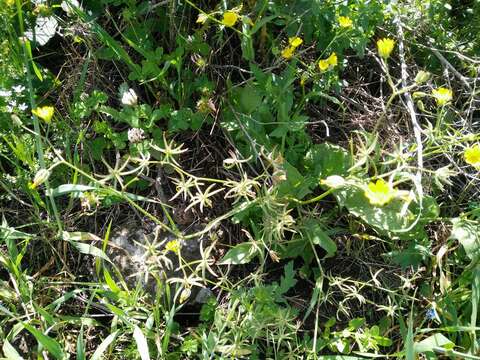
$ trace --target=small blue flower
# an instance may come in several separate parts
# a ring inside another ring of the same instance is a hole
[[[434,308],[430,308],[426,313],[426,319],[429,320],[433,320],[437,318],[438,316],[436,310]]]

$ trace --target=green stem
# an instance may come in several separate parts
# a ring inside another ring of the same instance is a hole
[[[26,71],[27,82],[29,93],[29,100],[31,108],[35,109],[36,107],[33,90],[30,68],[29,64],[34,62],[26,48],[28,40],[26,38],[21,40],[23,51],[23,55]],[[45,169],[46,168],[43,150],[42,140],[40,135],[40,127],[37,115],[32,114],[35,133],[35,142],[37,155],[41,169]],[[52,207],[58,228],[59,234],[61,234],[63,227],[53,195],[51,193],[48,197]],[[21,35],[24,36],[24,28],[21,4],[20,0],[16,0],[17,11]],[[46,190],[50,189],[48,178],[45,182]]]

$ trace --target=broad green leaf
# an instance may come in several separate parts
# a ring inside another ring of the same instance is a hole
[[[119,330],[116,331],[105,338],[95,351],[90,360],[99,360],[103,359],[103,355],[104,353],[110,345],[116,338],[119,332]]]
[[[141,360],[150,360],[148,345],[147,341],[144,334],[138,326],[135,326],[134,329],[133,336],[137,345],[137,348],[141,358]]]
[[[327,178],[328,176],[337,175],[344,176],[348,175],[348,170],[353,164],[353,157],[346,150],[341,147],[327,143],[315,144],[307,153],[304,160],[305,167],[308,172],[318,180]]]
[[[441,333],[436,334],[432,335],[425,339],[419,342],[416,342],[414,346],[416,354],[417,353],[433,352],[435,348],[454,349],[452,348],[456,345]]]
[[[416,220],[416,216],[412,211],[403,209],[405,203],[399,199],[395,199],[389,203],[383,206],[378,206],[370,204],[368,200],[365,196],[363,190],[356,186],[349,186],[334,191],[334,194],[340,206],[345,206],[351,214],[361,219],[366,223],[376,229],[379,233],[389,235],[395,234],[397,236],[404,239],[409,239],[414,238],[421,239],[427,236],[423,228],[423,222],[419,221],[410,231],[406,231]]]
[[[245,242],[240,244],[239,244],[232,248],[227,253],[222,259],[218,265],[234,265],[245,264],[251,261],[256,253],[253,243],[249,242]]]
[[[465,220],[459,218],[451,219],[453,225],[451,234],[451,238],[459,241],[463,247],[467,256],[473,261],[480,257],[480,227],[477,223],[468,222]]]
[[[416,268],[432,253],[426,247],[416,243],[416,241],[411,241],[408,245],[408,247],[404,249],[395,250],[385,254],[394,263],[400,265],[404,269],[410,266]]]
[[[252,85],[247,85],[240,90],[239,99],[241,107],[244,113],[250,114],[256,110],[262,101],[262,97],[259,91]]]
[[[36,339],[55,359],[62,360],[66,358],[61,346],[57,341],[51,338],[32,326],[26,323],[22,325],[36,338]]]

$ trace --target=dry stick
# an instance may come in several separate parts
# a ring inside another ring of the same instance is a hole
[[[409,91],[405,91],[403,94],[406,102],[406,106],[409,113],[417,146],[417,157],[418,169],[415,178],[419,199],[419,206],[420,208],[419,217],[423,207],[423,191],[422,186],[423,156],[423,146],[421,136],[422,131],[417,119],[413,101]],[[405,90],[408,87],[407,82],[408,73],[407,72],[407,66],[405,60],[404,37],[403,29],[401,24],[401,20],[398,16],[395,20],[397,26],[398,36],[399,57],[401,65],[401,78],[402,86]]]
[[[433,53],[439,60],[444,66],[451,70],[454,75],[459,79],[466,88],[470,91],[472,90],[471,85],[468,83],[467,78],[460,73],[437,49],[431,48],[430,49]]]

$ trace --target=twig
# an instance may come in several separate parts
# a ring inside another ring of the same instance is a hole
[[[420,215],[423,207],[423,191],[422,184],[423,158],[423,146],[421,136],[422,131],[418,122],[414,106],[413,100],[409,91],[405,91],[403,94],[406,102],[406,106],[409,113],[417,146],[417,157],[418,169],[414,178],[416,183],[419,199]],[[398,37],[399,57],[401,68],[401,80],[403,89],[408,89],[407,78],[408,78],[407,67],[405,60],[404,37],[403,29],[401,24],[401,20],[398,16],[395,21],[397,26]]]
[[[466,88],[470,91],[472,90],[471,85],[468,83],[467,78],[460,73],[437,49],[432,48],[430,49],[433,53],[440,61],[444,66],[451,70],[454,75],[459,79]]]

